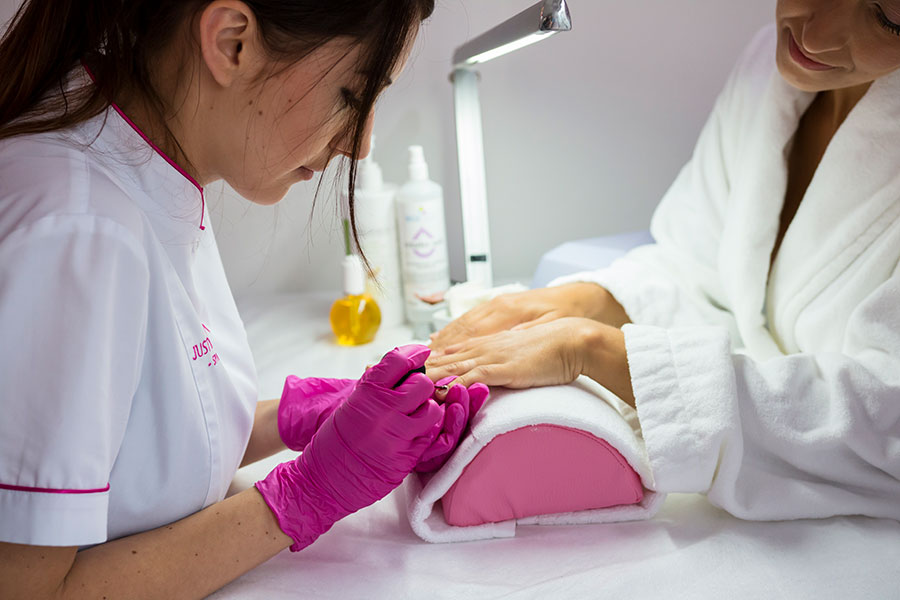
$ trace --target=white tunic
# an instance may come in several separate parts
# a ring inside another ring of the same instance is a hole
[[[706,492],[712,502],[737,516],[750,519],[787,519],[857,514],[900,519],[900,153],[900,70],[875,82],[836,133],[785,236],[770,275],[770,261],[786,191],[788,151],[800,119],[815,96],[787,85],[775,67],[775,29],[767,27],[755,38],[736,67],[703,130],[693,156],[659,206],[651,225],[656,244],[639,248],[604,270],[554,281],[598,281],[619,300],[635,324],[623,327],[638,413],[658,489],[667,492]]]
[[[248,440],[256,401],[256,375],[245,332],[228,286],[199,187],[150,146],[125,118],[113,109],[73,130],[0,141],[0,440],[0,541],[42,545],[88,545],[164,525],[222,499],[241,459]]]

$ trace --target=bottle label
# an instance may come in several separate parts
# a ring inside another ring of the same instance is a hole
[[[423,304],[416,297],[445,292],[449,287],[449,267],[442,202],[408,202],[400,209],[401,251],[404,280],[404,295],[408,307]]]

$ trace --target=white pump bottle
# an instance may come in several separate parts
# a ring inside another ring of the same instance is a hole
[[[397,194],[397,216],[404,294],[407,316],[413,327],[414,337],[424,340],[431,331],[435,308],[419,297],[442,296],[450,286],[448,254],[442,189],[440,185],[430,180],[422,146],[409,146],[409,181],[402,186]]]

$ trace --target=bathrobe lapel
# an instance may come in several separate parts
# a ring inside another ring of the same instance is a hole
[[[769,285],[769,313],[775,320],[774,327],[786,352],[800,351],[794,336],[794,324],[803,310],[831,283],[849,269],[858,269],[853,265],[860,256],[900,215],[900,174],[896,167],[900,153],[900,105],[895,101],[900,95],[900,71],[875,82],[839,128],[826,151],[796,215],[787,232],[773,268]],[[856,283],[862,288],[866,287],[864,278]],[[860,289],[860,294],[865,295],[870,290]]]
[[[729,140],[735,149],[734,176],[730,183],[731,207],[724,224],[719,261],[722,283],[746,350],[757,357],[772,357],[781,354],[781,350],[767,329],[765,306],[771,255],[776,237],[787,184],[786,154],[800,119],[816,95],[802,92],[786,83],[776,71],[770,79],[758,109],[747,128],[740,128],[740,139]],[[758,107],[746,107],[752,111]]]

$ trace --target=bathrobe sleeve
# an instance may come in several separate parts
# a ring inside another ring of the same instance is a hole
[[[761,362],[731,352],[728,332],[721,328],[665,328],[628,324],[624,329],[637,409],[657,487],[662,492],[706,492],[711,502],[740,518],[777,520],[859,514],[900,519],[900,275],[895,274],[856,308],[849,322],[844,351],[786,355]]]
[[[0,366],[2,414],[0,418],[0,541],[35,545],[78,546],[106,541],[110,474],[122,441],[139,377],[147,321],[149,276],[146,257],[134,236],[117,222],[88,215],[57,215],[53,214],[13,231],[0,241],[0,327],[4,341]]]

